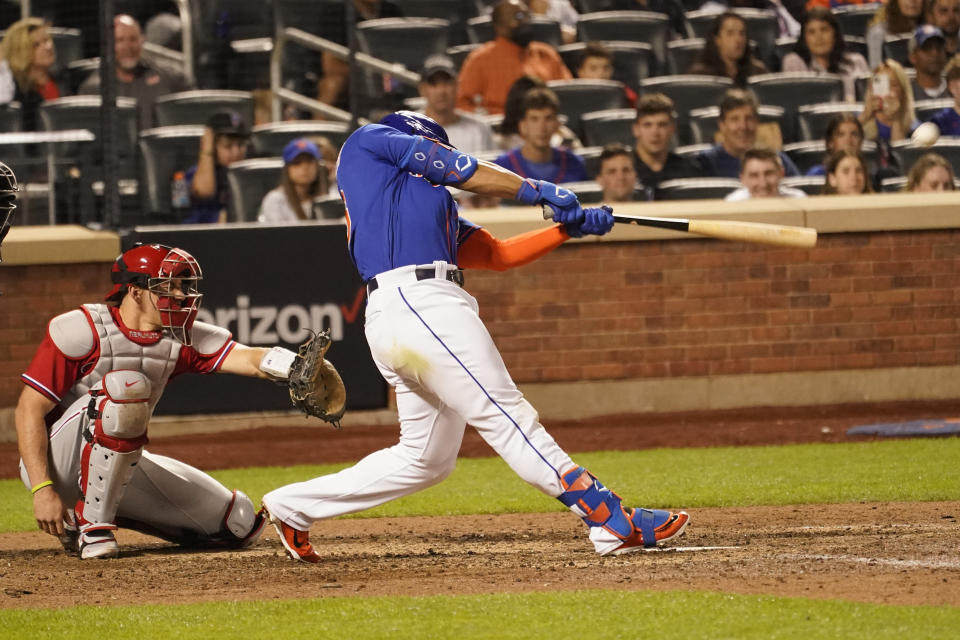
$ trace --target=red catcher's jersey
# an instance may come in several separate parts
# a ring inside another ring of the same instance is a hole
[[[157,379],[150,379],[154,386],[151,402],[152,407],[158,400],[167,381],[183,373],[192,372],[205,374],[217,371],[228,354],[236,344],[227,330],[209,326],[212,331],[225,333],[223,342],[217,341],[218,347],[211,353],[202,353],[194,347],[183,345],[158,331],[137,331],[124,326],[117,308],[100,305],[86,305],[80,308],[87,321],[85,330],[93,333],[92,347],[88,353],[75,357],[66,356],[51,336],[50,325],[30,364],[21,377],[24,383],[65,408],[99,381],[110,368],[135,368],[128,365],[132,358],[142,358],[152,352],[165,354],[170,361]],[[101,339],[109,339],[111,346],[109,352],[113,361],[124,358],[124,366],[111,367],[112,362],[100,362],[104,358]],[[193,330],[204,333],[208,326],[197,322]],[[84,331],[77,323],[72,330]],[[101,329],[107,334],[101,338]],[[112,320],[110,326],[103,325]]]

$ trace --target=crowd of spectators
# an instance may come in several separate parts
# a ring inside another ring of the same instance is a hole
[[[643,93],[623,82],[622,106],[636,110],[630,136],[605,147],[591,170],[581,154],[588,143],[583,131],[566,127],[560,97],[547,86],[552,81],[614,79],[614,51],[603,42],[587,42],[572,65],[554,46],[534,39],[534,19],[558,22],[562,44],[576,42],[580,3],[572,0],[501,0],[489,6],[493,39],[475,46],[457,62],[448,54],[431,54],[419,69],[418,108],[445,127],[454,146],[489,159],[526,177],[561,182],[595,181],[609,202],[657,199],[661,183],[674,179],[709,177],[736,178],[744,185],[728,199],[803,196],[782,184],[783,178],[802,175],[795,161],[782,150],[782,123],[770,123],[776,132],[765,136],[760,103],[750,87],[753,76],[780,71],[838,75],[843,81],[843,101],[862,105],[859,114],[841,113],[830,120],[823,132],[824,159],[805,171],[807,176],[824,176],[823,193],[840,195],[880,190],[882,177],[907,176],[907,190],[952,188],[954,171],[949,162],[934,153],[923,157],[924,166],[899,167],[889,145],[908,140],[919,124],[917,102],[952,97],[953,105],[925,115],[946,136],[960,135],[960,57],[958,51],[960,0],[891,0],[878,6],[861,39],[845,36],[832,1],[809,0],[805,5],[777,0],[709,0],[700,9],[714,12],[701,49],[683,73],[728,78],[734,86],[719,100],[695,106],[719,108],[715,136],[694,153],[678,153],[678,119],[691,105],[676,105],[667,91]],[[97,95],[103,81],[96,69],[71,89],[50,36],[51,23],[41,18],[24,18],[7,25],[0,46],[0,104],[19,102],[22,131],[39,130],[39,105],[72,93]],[[220,112],[207,121],[195,166],[182,168],[190,200],[181,222],[222,222],[228,218],[229,192],[226,167],[246,157],[252,123],[235,112]],[[145,34],[140,21],[152,16],[120,14],[114,20],[117,95],[136,99],[139,130],[156,127],[155,105],[162,96],[196,88],[179,68],[145,53]],[[311,219],[310,200],[336,192],[330,173],[337,151],[327,139],[298,137],[283,148],[283,177],[258,208],[260,221],[272,222]],[[313,56],[316,100],[343,109],[349,108],[350,66],[334,54],[324,51]],[[608,0],[604,9],[663,13],[668,18],[670,40],[694,35],[680,0]],[[748,20],[740,9],[763,10],[777,17],[777,36],[796,38],[792,47],[779,44],[776,56],[764,55],[755,47]],[[342,45],[350,41],[345,3],[328,3],[316,35]],[[356,21],[403,16],[402,4],[384,0],[352,0]],[[898,60],[884,46],[890,36],[903,36],[909,41]],[[385,81],[384,111],[402,106],[392,84]],[[293,113],[293,117],[320,118],[310,113]]]

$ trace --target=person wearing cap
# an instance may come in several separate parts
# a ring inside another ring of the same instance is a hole
[[[190,207],[188,215],[182,222],[187,223],[212,223],[225,222],[229,196],[226,169],[229,164],[242,160],[246,157],[246,152],[249,132],[239,113],[227,111],[213,114],[208,121],[203,134],[197,164],[186,171],[184,176],[187,181],[190,195]]]
[[[427,100],[423,113],[443,126],[447,132],[452,145],[463,152],[473,154],[496,149],[491,126],[479,118],[459,111],[455,108],[457,91],[457,73],[453,61],[445,54],[436,54],[428,57],[421,72],[421,81],[418,85],[420,96]]]
[[[947,62],[947,58],[945,46],[946,40],[941,29],[932,25],[925,24],[920,26],[915,30],[914,35],[910,42],[910,49],[909,58],[916,71],[916,77],[910,82],[915,100],[935,99],[950,96],[943,74]]]
[[[316,143],[310,139],[301,137],[293,140],[284,147],[282,155],[284,163],[284,169],[280,185],[266,194],[260,206],[258,221],[273,224],[281,224],[292,223],[313,218],[312,209],[313,200],[327,192],[327,175],[322,166],[323,157]]]

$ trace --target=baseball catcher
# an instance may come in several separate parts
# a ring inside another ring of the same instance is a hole
[[[280,358],[293,364],[297,355],[282,348],[253,348],[236,343],[228,330],[195,320],[202,297],[198,287],[203,275],[195,258],[182,249],[153,244],[136,246],[119,256],[112,267],[112,286],[103,303],[87,304],[52,318],[34,358],[21,378],[25,385],[16,408],[16,425],[21,462],[21,477],[32,493],[34,514],[40,529],[59,537],[67,550],[79,552],[81,558],[109,558],[121,553],[113,532],[120,526],[136,529],[184,545],[240,547],[252,544],[261,533],[265,518],[242,491],[228,489],[205,473],[179,461],[147,451],[149,419],[168,381],[182,374],[224,372],[285,382],[291,367],[278,364]],[[339,403],[328,404],[327,420],[342,416],[342,390]]]

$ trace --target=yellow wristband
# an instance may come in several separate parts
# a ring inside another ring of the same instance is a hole
[[[52,480],[46,480],[36,485],[31,489],[31,493],[34,494],[44,487],[51,486],[54,484]]]

